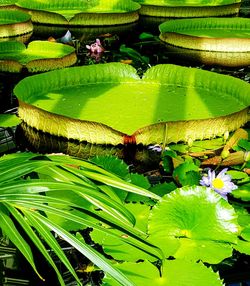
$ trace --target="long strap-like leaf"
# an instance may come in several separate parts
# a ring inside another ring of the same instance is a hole
[[[60,272],[59,271],[56,265],[49,254],[44,245],[40,239],[33,230],[27,220],[28,219],[25,219],[22,214],[9,204],[5,204],[6,207],[15,218],[36,246],[38,249],[47,260],[53,268],[55,271],[57,275],[59,281],[62,286],[65,286],[65,284]],[[76,279],[78,278],[77,275],[72,273]],[[60,258],[62,262],[62,258],[60,256]],[[26,217],[27,218],[27,214]]]
[[[11,219],[9,215],[9,213],[5,206],[2,204],[0,204],[0,227],[5,234],[20,251],[24,256],[30,264],[39,277],[43,280],[44,280],[38,272],[36,268],[31,250],[28,244],[27,243],[20,234],[18,230],[16,229],[15,225]]]
[[[62,228],[46,218],[39,214],[34,212],[32,214],[35,220],[39,221],[49,228],[49,229],[53,231],[74,247],[91,261],[101,269],[108,273],[123,286],[135,286],[135,284],[126,277],[122,272],[115,268],[109,260],[105,258],[99,253],[94,249],[81,241],[71,234]]]
[[[76,210],[76,214],[72,213],[67,210],[59,209],[49,205],[41,204],[37,202],[33,202],[23,201],[20,200],[19,202],[16,201],[12,203],[16,208],[20,208],[23,212],[23,209],[34,209],[59,216],[67,220],[74,221],[74,222],[87,227],[93,228],[117,238],[117,234],[115,234],[110,230],[90,221],[92,220],[85,219],[81,217],[76,215],[77,211]],[[130,227],[125,228],[125,226],[121,224],[115,224],[121,230],[121,234],[118,238],[125,243],[129,243],[131,245],[148,253],[154,257],[158,259],[163,259],[164,255],[160,249],[148,242],[142,237],[142,232],[137,230]],[[122,236],[123,232],[129,235],[125,238]]]

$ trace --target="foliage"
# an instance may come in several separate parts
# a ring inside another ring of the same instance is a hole
[[[106,214],[105,224],[114,226],[131,235],[131,239],[124,239],[118,236],[121,240],[148,252],[157,257],[161,257],[161,252],[143,239],[144,233],[133,226],[135,222],[134,216],[120,203],[112,198],[113,194],[112,187],[145,195],[157,200],[161,197],[135,186],[120,179],[116,176],[102,169],[91,163],[63,155],[51,155],[45,156],[29,153],[19,153],[2,156],[0,168],[1,176],[0,183],[1,187],[0,204],[0,227],[3,231],[22,253],[38,274],[30,247],[14,225],[18,224],[26,233],[57,273],[61,285],[65,285],[59,271],[45,248],[45,243],[52,249],[74,277],[80,283],[74,270],[52,234],[51,231],[57,234],[87,257],[95,264],[116,279],[123,285],[133,285],[121,272],[114,268],[108,260],[95,250],[74,236],[47,216],[51,214],[67,220],[76,222],[83,227],[89,227],[107,232],[105,228],[99,226],[99,222],[102,218],[102,212]],[[82,217],[74,213],[74,209],[80,210],[86,215]],[[105,188],[110,190],[108,194],[102,192]],[[61,196],[65,192],[69,195]]]

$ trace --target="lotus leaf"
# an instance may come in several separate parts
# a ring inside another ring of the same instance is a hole
[[[117,268],[127,275],[136,285],[173,286],[180,286],[178,285],[187,286],[191,285],[194,286],[212,286],[222,286],[223,284],[219,277],[218,273],[214,273],[211,268],[207,268],[201,263],[192,263],[187,261],[181,260],[169,260],[164,263],[162,271],[162,275],[161,277],[159,271],[154,265],[147,261],[138,263],[127,263],[117,264]],[[103,279],[103,285],[108,286],[117,286],[121,285],[108,275]]]
[[[159,27],[161,32],[160,39],[168,44],[167,48],[171,51],[182,53],[183,57],[192,58],[207,64],[217,64],[227,66],[246,66],[250,64],[250,19],[244,18],[201,18],[203,19],[184,20],[186,19],[173,20],[162,23]]]
[[[153,208],[149,221],[148,229],[149,233],[149,240],[161,248],[169,256],[169,247],[168,242],[175,240],[179,241],[179,246],[175,253],[170,255],[180,259],[188,258],[195,261],[200,259],[213,264],[218,263],[227,257],[231,256],[232,252],[232,245],[236,244],[239,231],[239,226],[237,220],[237,216],[233,208],[230,204],[214,191],[208,188],[202,187],[184,187],[164,196],[162,201],[157,203]]]
[[[119,63],[111,63],[90,66],[75,67],[41,74],[26,78],[18,83],[14,90],[19,102],[19,116],[30,126],[51,134],[93,143],[118,145],[127,143],[158,144],[208,138],[214,137],[236,129],[243,124],[248,121],[248,109],[250,101],[250,84],[232,77],[192,68],[188,68],[172,65],[160,65],[150,68],[141,80],[133,67]]]
[[[57,43],[50,42],[44,41],[34,41],[29,44],[27,49],[23,43],[12,41],[0,43],[0,70],[10,72],[20,72],[24,67],[30,72],[47,71],[49,70],[61,68],[72,65],[76,62],[77,59],[74,48],[70,46]]]
[[[96,26],[110,25],[125,24],[137,21],[139,17],[138,12],[140,8],[139,4],[129,0],[94,0],[96,1],[82,0],[77,1],[71,0],[54,0],[46,1],[32,0],[34,1],[26,0],[19,0],[16,4],[23,9],[29,11],[32,16],[33,23],[64,25]]]
[[[166,17],[196,17],[219,16],[237,14],[239,10],[241,0],[187,0],[183,1],[173,0],[136,0],[142,7],[140,10],[140,14],[149,16]]]
[[[21,11],[10,10],[0,9],[0,39],[3,40],[3,38],[7,38],[20,36],[21,35],[29,34],[31,35],[33,30],[33,26],[31,22],[31,16],[28,14]]]

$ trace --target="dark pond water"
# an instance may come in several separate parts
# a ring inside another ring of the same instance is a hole
[[[71,29],[72,36],[78,49],[78,61],[77,65],[85,65],[102,63],[130,59],[130,55],[121,52],[119,47],[123,44],[134,49],[143,56],[148,58],[150,65],[154,65],[164,63],[172,63],[184,66],[190,66],[234,76],[246,81],[250,83],[250,66],[242,68],[224,68],[217,66],[207,66],[194,62],[185,61],[181,55],[177,56],[171,52],[167,52],[165,45],[158,40],[159,31],[157,26],[167,19],[156,19],[149,17],[142,17],[138,23],[123,26],[87,29]],[[30,128],[23,124],[16,129],[12,128],[4,129],[0,127],[0,155],[19,150],[29,150],[42,153],[51,152],[61,152],[80,157],[85,159],[97,155],[115,155],[123,159],[134,168],[134,170],[148,174],[159,167],[160,154],[150,150],[141,146],[137,147],[107,146],[92,145],[85,142],[80,143],[76,141],[59,138],[42,133]],[[0,113],[14,113],[17,109],[17,101],[13,94],[13,88],[16,83],[28,75],[24,70],[21,74],[16,74],[0,73]],[[249,278],[250,274],[250,259],[246,256],[240,256],[235,264],[233,273],[225,263],[223,275],[228,286],[246,286],[250,285]],[[12,250],[10,248],[8,260],[10,259],[7,275],[12,278],[3,286],[29,285],[36,286],[42,285],[46,286],[30,274],[28,265],[16,265],[16,261],[13,260]],[[67,28],[36,26],[34,34],[30,40],[41,39],[47,39],[51,37],[56,39],[61,37],[67,32]],[[89,55],[85,45],[93,42],[96,38],[100,39],[106,51],[99,59],[93,58]],[[148,67],[147,63],[135,57],[134,64],[141,75]],[[243,17],[250,17],[250,1],[248,0],[243,2],[240,14]],[[144,32],[151,33],[154,37],[144,40],[140,40],[139,35]],[[0,251],[0,282],[3,269],[1,257],[2,253],[6,253],[6,248]],[[14,280],[12,272],[18,273],[20,280]],[[51,276],[49,285],[57,285]],[[76,285],[69,280],[67,285]],[[76,254],[73,263],[77,263]],[[22,267],[29,270],[22,272]],[[67,250],[72,253],[72,249]]]

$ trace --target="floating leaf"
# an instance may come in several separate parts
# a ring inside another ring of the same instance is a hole
[[[114,156],[96,156],[92,158],[91,157],[90,161],[93,162],[99,166],[110,172],[115,174],[121,178],[126,179],[129,175],[129,168],[127,164],[122,160]]]
[[[249,46],[250,40],[250,23],[249,19],[237,17],[232,18],[205,18],[193,19],[192,22],[186,19],[172,20],[162,23],[159,28],[161,32],[160,37],[161,40],[167,43],[168,50],[178,54],[179,50],[183,52],[182,56],[194,60],[207,64],[213,65],[236,66],[248,66],[250,62]]]
[[[217,1],[203,0],[184,1],[168,0],[136,0],[136,2],[140,3],[142,6],[140,10],[140,14],[147,16],[164,17],[173,18],[180,17],[191,18],[196,17],[219,16],[235,14],[239,13],[240,4],[241,0],[221,0]]]
[[[242,207],[243,206],[233,205],[234,208],[238,217],[238,221],[239,225],[243,227],[243,228],[249,225],[250,225],[250,218],[249,213],[246,208]]]
[[[21,123],[21,121],[16,115],[12,114],[0,114],[0,127],[4,127],[4,128],[8,127],[12,127],[17,125]]]
[[[140,8],[139,4],[129,0],[111,0],[85,1],[73,2],[69,0],[63,1],[59,0],[55,0],[51,2],[36,0],[31,1],[27,0],[18,0],[16,4],[26,11],[28,11],[32,16],[32,21],[36,23],[43,24],[65,25],[80,26],[96,26],[125,24],[134,22],[139,19],[138,11]]]
[[[248,113],[250,84],[235,78],[206,71],[172,65],[159,65],[151,68],[145,73],[143,80],[139,78],[135,69],[131,66],[118,63],[109,63],[96,65],[77,67],[48,72],[23,79],[15,87],[14,92],[19,101],[19,116],[30,126],[54,135],[91,142],[114,145],[131,143],[159,144],[182,141],[190,142],[195,140],[214,137],[236,129],[243,124],[248,121]],[[113,113],[109,112],[111,106]],[[60,119],[60,125],[56,124]],[[181,105],[182,109],[176,108]]]
[[[188,258],[196,261],[199,259],[211,263],[217,263],[221,260],[231,255],[232,247],[229,245],[236,243],[239,230],[236,214],[231,205],[211,189],[203,187],[183,187],[163,197],[163,200],[154,206],[149,221],[148,231],[150,241],[159,246],[165,253],[169,254],[169,247],[168,243],[170,239],[175,240],[179,243],[179,246],[173,255],[183,258]],[[217,257],[213,254],[218,252]]]
[[[249,241],[245,241],[240,239],[239,238],[237,243],[234,247],[236,250],[240,252],[245,254],[250,255],[250,243]]]
[[[203,261],[207,261],[212,264],[217,264],[224,260],[226,258],[232,256],[232,250],[233,252],[232,246],[226,243],[222,242],[218,242],[203,240],[197,240],[186,238],[181,238],[180,241],[180,245],[178,249],[174,255],[175,258],[185,259],[188,258],[193,261],[197,261],[201,260]]]
[[[241,237],[246,240],[250,242],[250,225],[246,227],[245,227],[241,233]]]
[[[162,276],[160,276],[160,272],[154,265],[147,261],[138,263],[127,263],[117,264],[116,267],[131,278],[135,285],[174,286],[180,286],[178,285],[187,286],[191,285],[194,286],[212,286],[222,286],[223,284],[218,274],[213,272],[211,268],[207,268],[201,263],[192,263],[187,261],[181,260],[170,260],[165,262],[162,271]],[[103,281],[103,285],[108,286],[121,286],[117,282],[108,275],[106,275]]]
[[[173,177],[183,186],[188,185],[198,185],[201,178],[200,174],[199,173],[199,168],[194,162],[190,160],[186,160],[185,162],[176,167],[173,173]]]
[[[231,193],[233,196],[234,197],[238,199],[241,199],[243,201],[250,201],[250,184],[248,183],[241,186],[238,186],[238,189],[232,191],[234,192]]]
[[[163,196],[171,192],[177,188],[177,187],[174,182],[169,183],[165,182],[164,183],[158,184],[155,185],[150,188],[149,190],[154,193],[160,196]]]
[[[13,37],[17,38],[19,36],[27,34],[26,35],[27,39],[30,37],[33,31],[33,26],[31,21],[31,17],[29,14],[22,11],[0,9],[0,35],[1,41],[4,38],[8,40],[8,38]],[[0,4],[0,8],[1,8],[1,2]]]
[[[35,72],[46,71],[66,67],[75,64],[77,59],[75,51],[73,47],[59,43],[50,42],[46,41],[34,41],[30,42],[27,49],[23,43],[12,41],[7,42],[0,42],[0,71],[16,72],[20,72],[23,68],[27,68],[28,72]]]
[[[237,180],[237,183],[241,183],[248,182],[250,180],[249,176],[245,173],[241,171],[232,170],[228,170],[227,173],[233,180]]]

